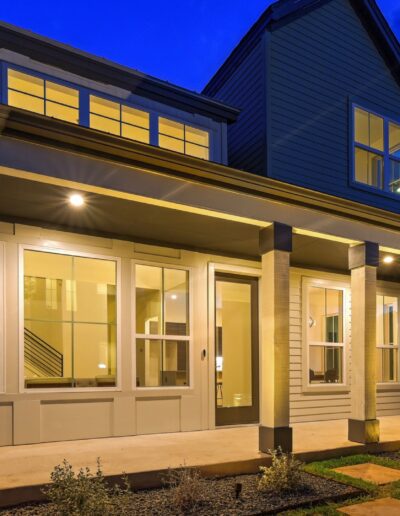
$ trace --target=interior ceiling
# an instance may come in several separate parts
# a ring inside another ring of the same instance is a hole
[[[135,202],[97,194],[85,193],[86,205],[80,209],[74,209],[68,203],[68,197],[72,191],[68,188],[0,175],[0,219],[12,222],[37,225],[65,230],[155,244],[179,247],[218,254],[259,259],[258,246],[259,227],[251,225]],[[348,244],[301,235],[294,234],[291,261],[292,266],[312,268],[348,273]],[[391,265],[382,264],[378,270],[378,278],[396,281],[400,281],[400,257],[399,255]]]

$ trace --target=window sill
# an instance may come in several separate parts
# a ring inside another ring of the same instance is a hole
[[[371,186],[354,180],[350,180],[350,186],[358,190],[361,190],[368,193],[390,199],[400,201],[400,195],[395,193],[384,190],[377,188]]]
[[[400,383],[398,382],[389,382],[385,383],[377,383],[377,392],[385,392],[396,391],[400,391]]]
[[[310,386],[312,385],[303,386],[302,390],[302,394],[309,395],[314,395],[333,394],[331,393],[340,394],[349,394],[351,389],[348,385],[344,384],[333,384],[329,385],[319,384],[320,385]]]

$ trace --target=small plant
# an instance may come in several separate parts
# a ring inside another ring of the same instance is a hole
[[[169,469],[164,482],[171,490],[171,504],[182,512],[186,512],[203,503],[206,499],[206,493],[205,489],[206,485],[205,481],[202,477],[200,471],[194,468],[189,468],[185,466],[175,469]]]
[[[78,473],[75,473],[71,464],[65,459],[63,463],[55,467],[51,475],[51,482],[43,491],[51,503],[55,510],[54,514],[62,516],[99,516],[116,514],[121,515],[125,515],[129,514],[128,507],[131,494],[130,487],[127,477],[123,479],[124,487],[115,486],[112,488],[108,486],[104,477],[101,467],[100,459],[97,459],[97,470],[94,475],[89,468],[81,468]]]
[[[268,451],[272,456],[272,463],[270,467],[260,467],[261,477],[259,481],[258,487],[259,491],[280,493],[284,492],[295,491],[299,489],[302,483],[301,474],[302,463],[294,458],[293,453],[284,453],[280,447],[276,450]]]

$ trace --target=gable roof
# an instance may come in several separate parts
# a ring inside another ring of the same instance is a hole
[[[215,95],[236,70],[244,59],[248,56],[260,40],[266,30],[271,30],[282,24],[285,24],[333,0],[279,0],[269,6],[233,50],[226,60],[203,89],[203,94],[211,96]],[[400,86],[400,45],[398,40],[378,6],[375,0],[349,0],[382,55],[395,78]]]
[[[240,110],[206,96],[172,84],[130,68],[80,50],[73,47],[4,22],[0,22],[0,48],[5,48],[29,57],[40,62],[66,70],[77,75],[120,87],[144,97],[187,111],[200,114],[220,121],[235,122]]]

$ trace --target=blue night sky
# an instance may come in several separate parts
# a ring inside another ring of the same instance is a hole
[[[271,1],[267,0],[146,0],[73,0],[63,1],[35,0],[14,0],[2,3],[0,10],[0,19],[62,42],[193,90],[200,91],[230,52]],[[400,0],[376,0],[398,37],[400,37]]]

